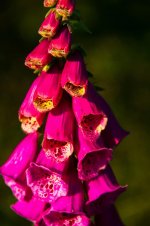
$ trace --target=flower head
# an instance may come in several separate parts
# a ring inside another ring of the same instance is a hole
[[[39,29],[38,33],[45,38],[53,37],[56,33],[60,24],[60,20],[56,14],[55,11],[51,11],[48,15],[44,20]]]
[[[71,42],[71,35],[69,29],[67,27],[63,27],[50,42],[50,44],[48,48],[48,51],[52,56],[57,57],[66,57],[68,54],[70,50]]]
[[[32,69],[37,70],[41,69],[43,67],[47,64],[51,62],[52,58],[52,57],[48,52],[49,40],[47,39],[45,39],[41,41],[32,51],[33,52],[30,52],[26,58],[25,63],[26,66]]]
[[[73,12],[75,8],[75,0],[58,0],[58,2],[56,6],[56,10],[59,15],[60,15],[65,19],[67,17],[71,16],[71,15]]]
[[[58,0],[44,0],[44,7],[52,7],[56,4]]]
[[[63,88],[72,96],[82,96],[85,94],[87,86],[88,80],[86,68],[84,62],[82,55],[78,52],[77,51],[68,57],[63,70],[62,75],[61,83]]]

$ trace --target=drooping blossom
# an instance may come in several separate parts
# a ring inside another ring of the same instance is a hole
[[[120,194],[126,190],[127,186],[120,186],[117,181],[109,165],[108,165],[106,169],[100,173],[97,177],[91,180],[86,182],[86,186],[88,195],[88,200],[86,203],[86,210],[89,215],[93,215],[97,214],[102,213],[103,209],[112,204],[113,204],[116,199]]]
[[[52,7],[56,5],[54,4],[56,4],[58,0],[44,0],[44,4],[43,2],[45,8],[46,7]]]
[[[53,37],[56,33],[58,29],[60,24],[60,20],[58,16],[57,15],[53,9],[44,20],[40,27],[38,32],[41,36],[45,38],[49,38]]]
[[[88,78],[86,69],[82,55],[77,51],[75,52],[67,58],[62,74],[61,83],[63,88],[72,96],[82,96],[85,94],[88,82]]]
[[[52,57],[48,52],[48,48],[50,41],[47,39],[42,40],[31,52],[30,52],[26,58],[25,63],[26,66],[30,68],[35,70],[39,70],[40,69],[46,65],[51,62],[52,58]]]
[[[75,0],[58,0],[58,2],[56,6],[56,10],[59,15],[60,15],[65,19],[70,16],[71,16],[75,8]]]
[[[62,90],[60,82],[61,77],[61,73],[59,69],[55,66],[51,68],[50,69],[48,72],[42,71],[41,75],[40,76],[41,78],[37,87],[34,94],[33,101],[35,108],[40,112],[45,112],[49,111],[57,106],[62,96]]]
[[[102,213],[95,216],[95,226],[111,226],[109,225],[114,226],[125,226],[121,220],[119,215],[114,205],[110,205],[110,206],[104,209]]]
[[[61,162],[66,160],[73,152],[73,148],[74,128],[74,116],[72,111],[71,104],[69,99],[65,94],[62,98],[62,100],[58,106],[51,111],[49,112],[48,117],[46,124],[42,146],[47,156],[51,156],[55,158],[56,161]]]
[[[71,34],[68,28],[66,26],[62,28],[50,42],[48,49],[48,51],[52,56],[57,57],[66,57],[70,51],[71,43]]]
[[[39,82],[41,79],[41,77],[40,76],[35,79],[27,93],[25,98],[21,105],[20,109],[19,110],[19,114],[18,112],[20,123],[21,121],[21,126],[22,130],[26,133],[32,133],[36,131],[41,125],[43,121],[45,115],[36,110],[36,109],[33,104],[33,99],[35,92],[35,91],[38,86]]]
[[[31,163],[29,168],[26,171],[27,184],[31,189],[35,198],[42,200],[44,201],[42,202],[46,202],[50,203],[54,201],[59,197],[64,196],[66,195],[68,190],[68,186],[66,182],[63,179],[62,175],[58,174],[43,166],[35,164],[36,163]]]
[[[111,160],[112,156],[112,149],[105,147],[103,142],[101,138],[99,139],[97,143],[96,142],[92,142],[84,137],[81,131],[81,129],[78,129],[78,137],[79,143],[76,149],[78,161],[78,175],[81,180],[89,180],[93,178],[94,177],[98,176],[98,175],[100,171],[105,169],[109,161]]]

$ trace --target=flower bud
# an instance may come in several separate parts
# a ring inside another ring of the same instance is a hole
[[[21,123],[21,127],[24,132],[27,133],[31,133],[36,131],[41,125],[43,121],[45,114],[41,113],[34,107],[33,103],[33,99],[35,91],[38,85],[41,78],[41,76],[40,76],[35,79],[26,95],[26,96],[19,110],[19,119]]]
[[[87,72],[86,69],[82,55],[78,52],[77,51],[70,56],[69,56],[66,62],[63,70],[62,75],[61,83],[63,88],[72,96],[82,96],[85,94],[87,86],[88,80]]]
[[[58,0],[44,0],[44,4],[43,2],[44,6],[45,7],[52,7],[56,4]]]
[[[71,16],[71,15],[73,12],[75,8],[75,0],[58,0],[58,2],[56,6],[56,10],[58,14],[62,16],[64,19],[70,16]]]
[[[47,156],[51,156],[52,157],[56,159],[54,160],[58,161],[62,162],[69,158],[69,157],[73,152],[73,147],[74,127],[74,116],[72,111],[71,106],[70,100],[64,96],[63,97],[61,103],[49,113],[44,134],[44,137],[42,145],[45,152]]]
[[[38,33],[45,38],[53,37],[56,33],[58,29],[60,22],[60,20],[59,20],[57,15],[56,15],[55,11],[51,11],[45,19],[41,25],[39,29]]]
[[[71,33],[70,33],[68,28],[67,27],[63,27],[50,42],[50,44],[48,48],[48,51],[52,56],[57,57],[66,57],[68,54],[70,50],[71,44]]]
[[[40,112],[45,112],[49,111],[55,107],[56,107],[60,100],[62,96],[62,90],[60,82],[61,76],[60,72],[56,66],[52,68],[47,72],[42,71],[41,75],[40,76],[41,78],[36,89],[34,94],[33,103],[36,109]]]
[[[32,51],[33,52],[30,52],[26,58],[25,63],[26,66],[32,69],[37,70],[41,69],[43,67],[47,64],[51,62],[52,58],[53,57],[49,54],[48,53],[49,40],[45,39],[41,41]]]

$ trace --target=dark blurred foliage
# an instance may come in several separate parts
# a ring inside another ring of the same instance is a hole
[[[149,146],[149,113],[150,63],[150,2],[145,0],[93,0],[77,1],[77,6],[81,13],[83,21],[87,24],[92,32],[92,35],[81,32],[76,33],[75,40],[81,43],[87,53],[86,61],[88,69],[95,75],[94,83],[105,89],[101,93],[108,101],[123,127],[130,131],[130,135],[115,149],[112,165],[119,181],[123,184],[128,183],[129,185],[128,191],[119,198],[116,204],[119,211],[125,224],[129,226],[146,226],[150,225],[150,220],[149,216],[150,210],[150,178],[149,161],[150,157]],[[1,78],[0,87],[0,99],[1,103],[0,118],[0,165],[5,161],[13,149],[20,140],[24,136],[17,118],[17,111],[29,87],[35,76],[32,72],[24,66],[24,60],[26,56],[38,42],[39,37],[37,33],[39,26],[42,21],[47,10],[42,7],[42,1],[6,0],[0,3],[0,74]],[[0,182],[0,226],[24,225],[31,225],[28,222],[16,215],[9,209],[9,205],[15,201],[10,191],[4,184],[1,177]]]

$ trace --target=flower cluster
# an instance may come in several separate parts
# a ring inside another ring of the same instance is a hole
[[[26,136],[18,145],[12,153],[8,160],[0,167],[0,172],[7,186],[9,186],[17,200],[11,207],[14,212],[34,223],[35,226],[88,226],[92,225],[103,226],[119,226],[123,225],[118,215],[114,206],[114,202],[120,193],[126,190],[126,186],[120,186],[115,177],[109,163],[112,160],[113,150],[128,133],[122,129],[105,100],[96,92],[93,86],[88,80],[88,73],[84,61],[84,57],[80,51],[71,49],[72,42],[70,29],[64,21],[68,21],[75,8],[75,0],[44,0],[44,7],[52,7],[40,27],[38,32],[43,37],[39,44],[29,54],[25,61],[25,65],[30,68],[38,71],[39,75],[34,81],[29,89],[21,106],[18,115],[22,130],[25,132]],[[38,132],[42,124],[45,124],[41,147],[39,148],[38,143],[41,132]]]

